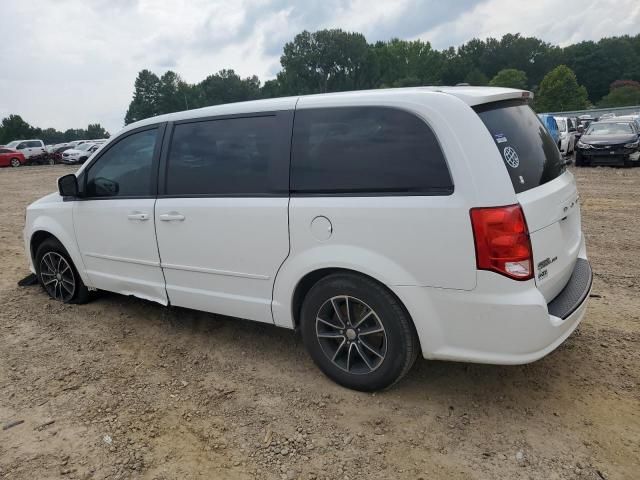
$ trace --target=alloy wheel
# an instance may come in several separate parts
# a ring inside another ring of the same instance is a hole
[[[383,324],[380,318],[373,309],[360,299],[350,296],[334,296],[322,304],[316,315],[316,335],[323,352],[331,361],[334,365],[350,374],[368,374],[377,369],[384,361],[387,351],[387,335]]]
[[[10,161],[12,167],[19,167],[21,165],[19,159],[15,158],[11,159],[11,163]]]
[[[68,302],[73,298],[76,288],[76,282],[73,270],[65,258],[60,254],[51,250],[43,256],[40,262],[40,273],[42,284],[49,295],[53,298],[64,302]]]

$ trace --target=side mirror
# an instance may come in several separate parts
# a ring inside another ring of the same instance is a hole
[[[58,186],[59,192],[62,197],[78,197],[78,183],[77,178],[75,174],[68,174],[58,179]]]

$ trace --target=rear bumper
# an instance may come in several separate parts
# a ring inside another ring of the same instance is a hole
[[[569,337],[584,317],[592,284],[592,272],[586,257],[581,257],[576,264],[572,277],[559,295],[548,304],[532,280],[527,282],[515,282],[490,272],[479,271],[478,286],[474,291],[461,291],[412,287],[399,287],[397,292],[411,314],[420,338],[423,356],[429,359],[434,359],[496,364],[525,364],[540,359],[554,350]]]

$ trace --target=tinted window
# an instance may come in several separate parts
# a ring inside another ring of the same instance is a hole
[[[42,147],[43,145],[38,141],[29,141],[28,143],[27,141],[28,147],[33,148]]]
[[[124,138],[108,149],[90,168],[87,175],[86,194],[91,197],[147,196],[151,194],[151,168],[158,130],[154,129],[133,134]]]
[[[27,148],[27,143],[25,142],[21,143],[15,148],[19,149],[23,149]]]
[[[276,116],[238,118],[211,120],[175,125],[168,160],[166,183],[166,195],[258,195],[286,193],[288,185],[288,145],[278,138],[290,138],[290,134],[278,130]]]
[[[356,193],[448,194],[453,191],[453,186],[443,154],[432,130],[422,120],[407,112],[391,108],[375,107],[349,107],[302,110],[296,111],[294,132],[291,188],[293,192],[306,193]]]
[[[547,130],[529,106],[525,103],[518,101],[498,102],[475,108],[480,117],[491,134],[502,157],[516,193],[520,193],[548,182],[554,179],[564,172],[565,167],[554,141]]]

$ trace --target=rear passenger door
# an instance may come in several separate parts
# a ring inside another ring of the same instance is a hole
[[[169,299],[172,305],[272,323],[271,305],[274,277],[289,251],[288,215],[289,189],[289,159],[293,112],[284,111],[238,116],[231,116],[176,122],[163,154],[158,197],[155,212],[158,246]]]

